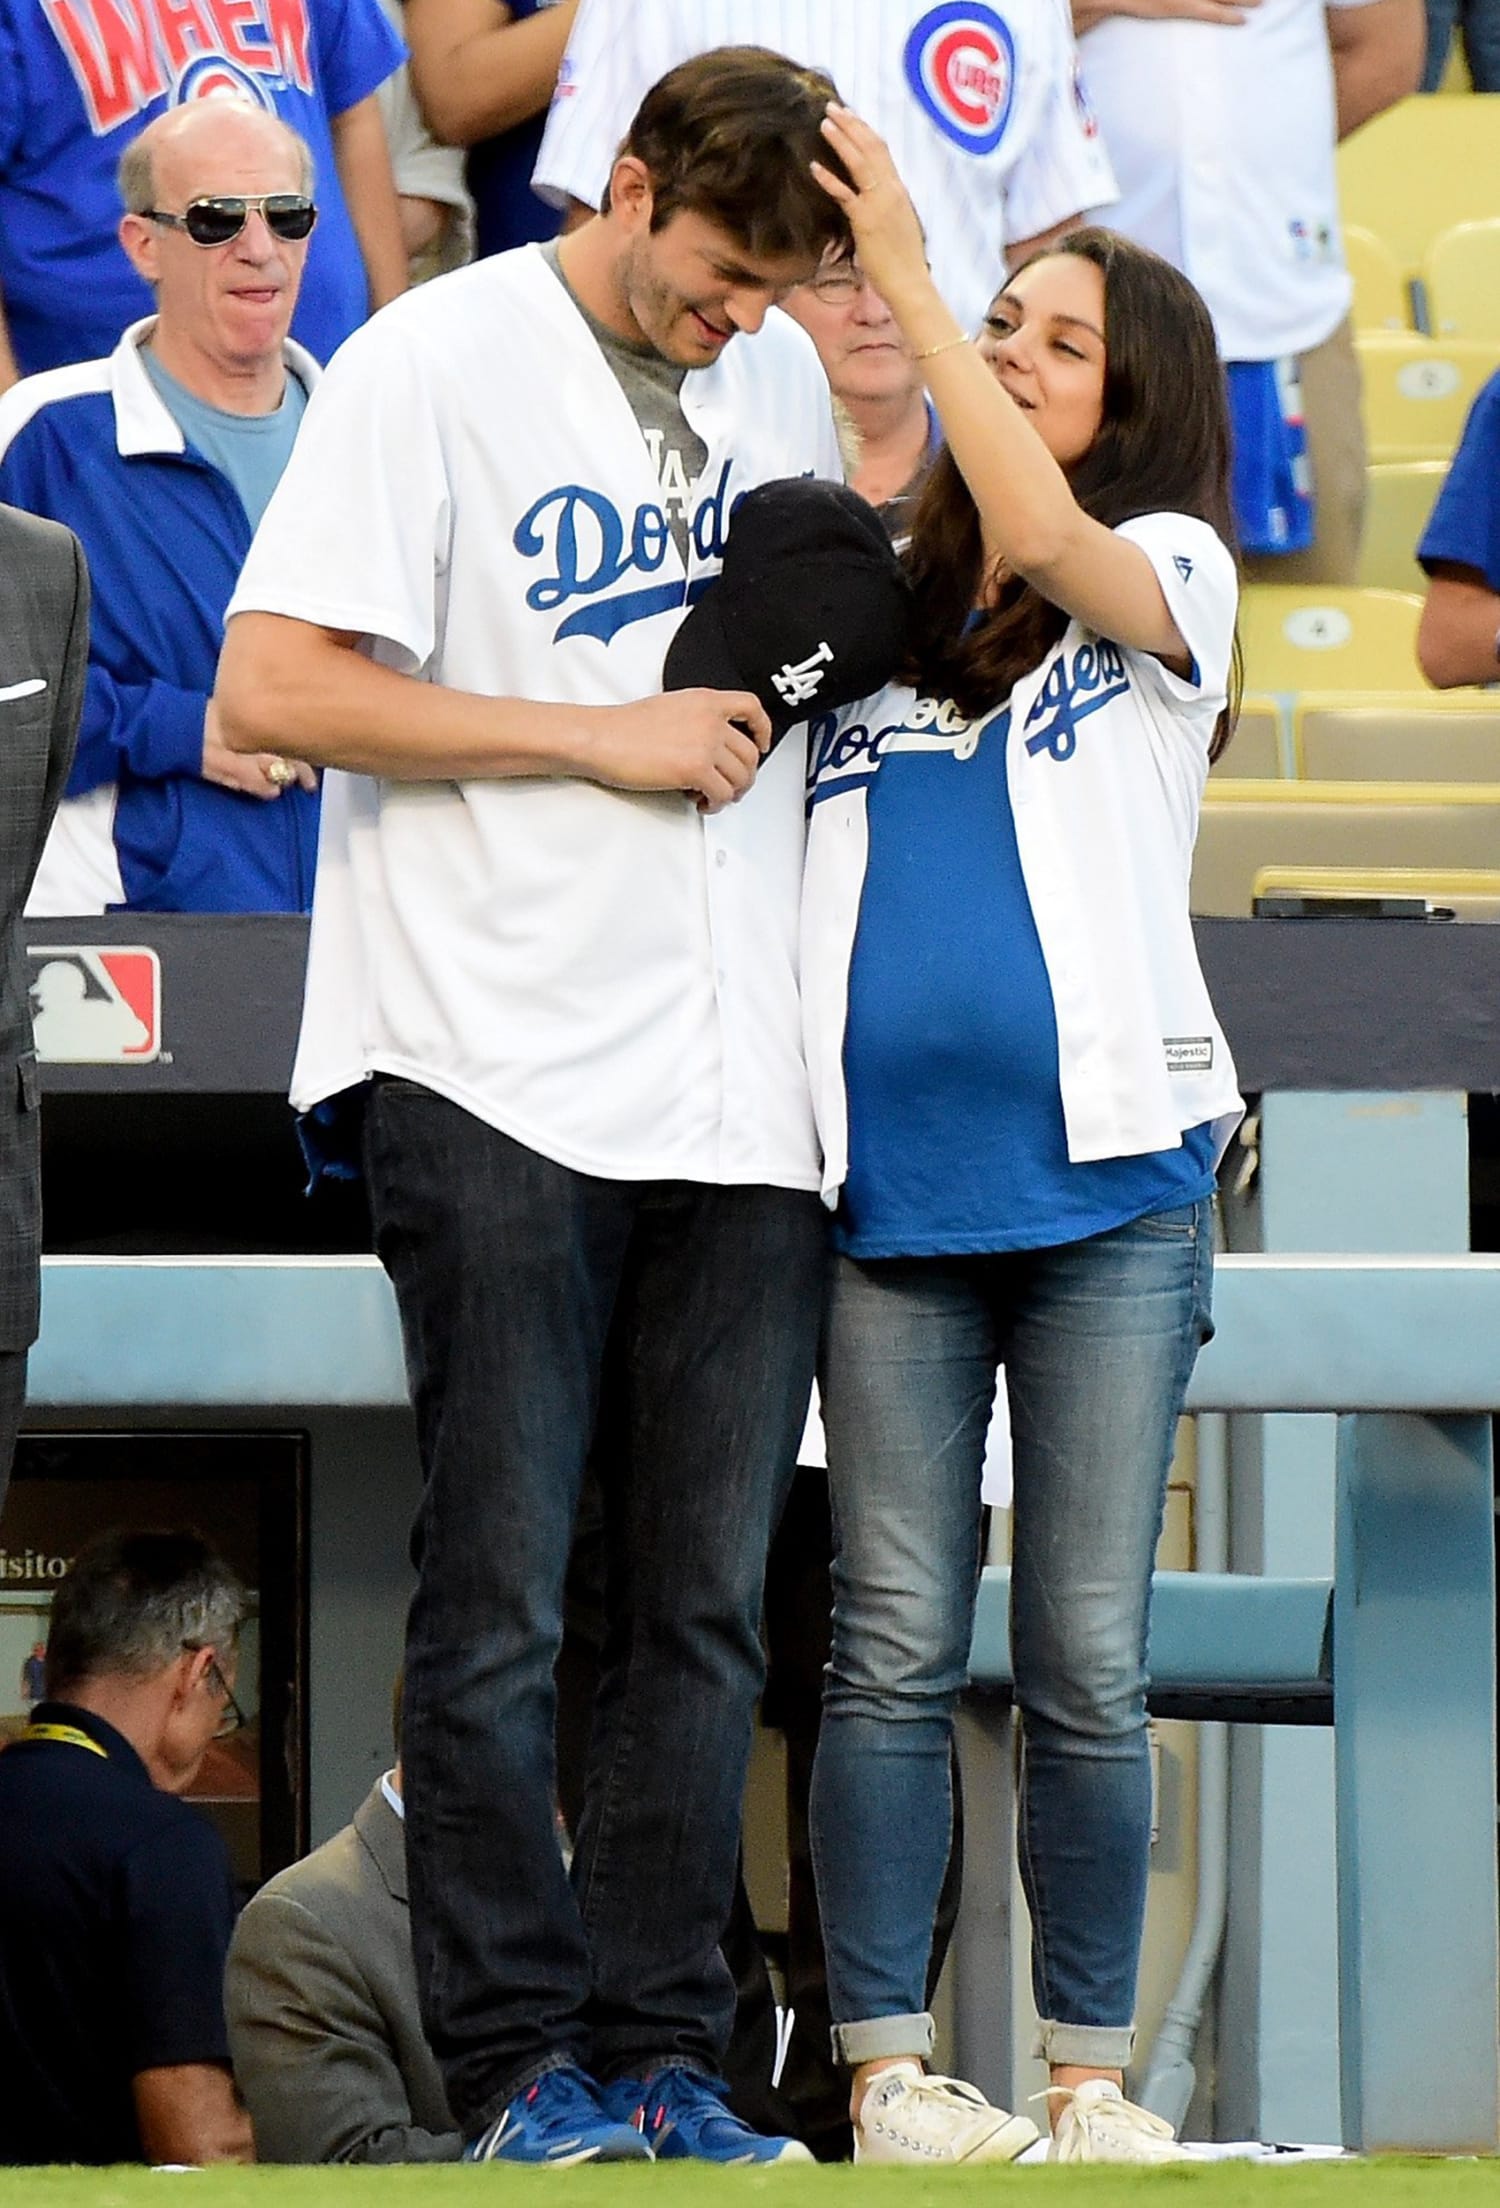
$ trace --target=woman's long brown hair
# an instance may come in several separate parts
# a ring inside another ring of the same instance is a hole
[[[1105,283],[1105,373],[1101,427],[1091,448],[1069,471],[1070,486],[1082,510],[1108,528],[1151,512],[1189,513],[1211,525],[1233,552],[1235,539],[1229,491],[1230,437],[1226,382],[1207,308],[1189,281],[1160,256],[1109,230],[1091,227],[1068,233],[1035,259],[1070,254],[1098,267]],[[947,449],[940,454],[917,501],[907,559],[915,593],[911,656],[903,676],[929,693],[950,697],[971,717],[991,710],[1064,634],[1068,616],[1022,578],[1008,578],[978,621],[971,619],[982,593],[985,567],[978,510],[956,463]],[[1242,681],[1237,640],[1226,707],[1216,726],[1209,758],[1218,758],[1233,731]]]

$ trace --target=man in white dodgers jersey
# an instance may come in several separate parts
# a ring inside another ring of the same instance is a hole
[[[923,222],[935,280],[963,327],[975,331],[1010,266],[1089,210],[1114,199],[1115,182],[1080,83],[1066,0],[648,0],[581,0],[533,178],[534,190],[559,204],[599,205],[612,155],[645,88],[668,69],[712,47],[753,41],[828,72],[847,103],[886,139]]]
[[[566,239],[489,259],[413,292],[340,349],[231,601],[220,701],[232,743],[259,750],[262,730],[329,770],[295,1103],[305,1111],[355,1089],[366,1095],[364,1153],[379,1250],[397,1288],[425,1475],[404,1698],[413,1935],[425,2022],[472,2154],[535,2163],[660,2154],[766,2162],[806,2151],[751,2132],[724,2108],[717,2073],[734,1997],[717,1945],[731,1900],[751,1713],[762,1670],[757,1613],[770,1524],[794,1458],[812,1372],[823,1260],[818,1152],[801,1049],[795,968],[806,741],[800,729],[763,760],[770,722],[750,694],[659,691],[663,657],[685,606],[717,571],[734,501],[764,479],[840,473],[826,385],[810,340],[772,305],[841,236],[842,218],[810,174],[832,85],[776,56],[749,49],[696,60],[649,91],[610,176],[607,211]],[[611,1624],[570,1888],[554,1835],[553,1665],[574,1507],[600,1404],[598,1445],[611,1557]]]

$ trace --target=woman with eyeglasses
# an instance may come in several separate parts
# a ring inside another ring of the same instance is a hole
[[[933,286],[910,201],[879,137],[837,106],[824,131],[855,183],[819,178],[848,211],[859,260],[922,366],[947,440],[915,510],[907,559],[916,601],[910,667],[886,693],[813,725],[802,984],[836,1243],[821,1377],[837,1542],[833,1647],[813,1790],[812,1831],[838,2052],[851,2070],[857,2155],[922,2164],[1012,2160],[1038,2133],[961,2081],[931,2076],[925,1972],[948,1839],[951,1714],[965,1680],[978,1568],[979,1480],[997,1368],[1004,1366],[1014,1443],[1012,1642],[1021,1736],[1020,1847],[1055,2158],[1157,2162],[1182,2154],[1168,2127],[1125,2099],[1152,1818],[1144,1700],[1150,1579],[1177,1419],[1197,1350],[1210,1331],[1210,1207],[1216,1162],[1241,1109],[1231,1060],[1200,975],[1186,908],[1190,859],[1204,777],[1230,726],[1237,586],[1229,520],[1227,408],[1211,323],[1197,293],[1161,259],[1104,230],[1076,231],[1011,275],[972,342]]]

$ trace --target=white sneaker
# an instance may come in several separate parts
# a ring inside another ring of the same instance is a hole
[[[961,2080],[925,2073],[916,2062],[902,2062],[877,2073],[865,2093],[854,2129],[854,2161],[936,2165],[1012,2161],[1040,2136],[1029,2117],[1011,2114],[988,2103],[977,2088]]]
[[[1061,2103],[1047,2160],[1061,2162],[1103,2162],[1152,2164],[1191,2159],[1167,2122],[1124,2098],[1119,2086],[1108,2078],[1091,2078],[1074,2089],[1054,2087],[1043,2097]]]

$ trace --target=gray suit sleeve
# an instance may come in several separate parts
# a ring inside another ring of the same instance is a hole
[[[75,536],[71,541],[73,557],[73,599],[71,620],[59,683],[51,733],[43,809],[30,871],[33,877],[71,769],[83,702],[88,663],[90,598],[90,577],[81,545]]]
[[[241,1916],[229,1955],[224,1993],[235,2077],[252,2119],[258,2161],[287,2164],[350,2162],[391,2164],[458,2160],[463,2147],[459,2134],[428,2132],[414,2123],[408,2094],[377,2005],[353,1958],[300,1903],[273,1892],[254,1898]]]

